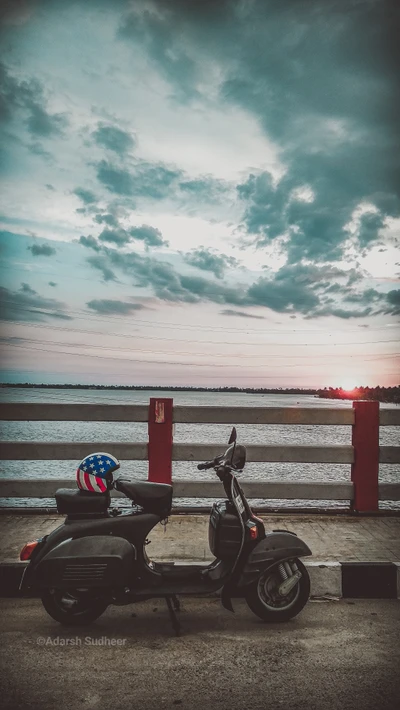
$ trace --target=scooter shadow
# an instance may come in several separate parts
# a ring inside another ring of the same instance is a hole
[[[267,632],[271,635],[288,634],[299,629],[303,624],[300,617],[285,623],[266,623],[254,616],[242,599],[233,599],[234,614],[224,609],[219,599],[180,600],[181,608],[176,614],[180,629],[178,635],[174,630],[165,600],[160,598],[122,607],[109,607],[102,617],[92,624],[79,627],[62,627],[62,634],[64,638],[89,637],[102,643],[104,639],[125,639],[129,645],[139,643],[145,646],[156,647],[168,638],[221,634],[236,635]],[[51,626],[50,634],[59,635],[60,627]]]

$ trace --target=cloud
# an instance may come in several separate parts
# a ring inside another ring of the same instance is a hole
[[[96,143],[101,146],[113,151],[119,155],[123,156],[134,148],[136,144],[136,142],[130,133],[124,131],[117,127],[100,123],[96,131],[92,134]]]
[[[66,312],[66,305],[62,302],[55,299],[43,297],[41,296],[27,284],[23,283],[18,291],[14,291],[0,286],[0,319],[6,321],[41,322],[50,319],[72,320]]]
[[[33,295],[35,295],[37,292],[30,287],[28,283],[22,282],[20,290],[21,292],[26,293]]]
[[[400,315],[400,289],[396,289],[398,290],[393,290],[389,291],[386,295],[387,306],[384,312],[389,313],[393,315]]]
[[[209,175],[196,179],[184,179],[179,182],[179,188],[185,195],[209,204],[217,202],[230,190],[230,185],[225,181],[216,179]]]
[[[109,269],[115,278],[114,269],[118,269],[131,278],[136,287],[148,287],[152,289],[157,297],[166,301],[178,301],[190,303],[197,303],[203,301],[212,301],[218,303],[231,303],[237,305],[243,305],[244,291],[238,286],[232,287],[200,277],[181,274],[168,262],[158,260],[149,256],[144,256],[135,252],[122,253],[115,249],[104,247],[102,256],[92,258],[88,260],[91,265],[104,273],[105,269]]]
[[[50,137],[56,135],[63,135],[64,131],[68,124],[66,117],[62,114],[50,114],[41,106],[34,101],[32,101],[29,106],[30,110],[30,114],[26,120],[26,124],[28,129],[32,135],[43,137]]]
[[[146,247],[151,247],[168,246],[168,241],[163,239],[161,231],[149,225],[144,224],[139,227],[134,227],[129,230],[129,233],[133,239],[139,240],[145,243]]]
[[[140,46],[169,86],[176,102],[206,106],[211,94],[228,115],[230,105],[253,115],[277,150],[284,173],[279,181],[267,172],[253,175],[252,184],[242,181],[240,192],[244,207],[242,223],[251,243],[261,250],[275,242],[293,265],[301,259],[328,262],[346,257],[347,227],[357,207],[364,203],[374,204],[379,216],[362,219],[359,235],[360,251],[368,250],[377,243],[380,228],[388,217],[400,217],[399,185],[400,181],[399,151],[400,97],[397,86],[400,57],[398,38],[399,16],[394,3],[370,2],[349,2],[341,0],[323,6],[315,2],[259,0],[211,3],[153,0],[125,16],[120,26],[119,38]],[[312,199],[297,199],[307,189]]]
[[[384,219],[381,213],[366,213],[361,216],[358,231],[358,241],[362,250],[371,246],[379,241],[379,233],[384,225]]]
[[[73,191],[74,194],[81,199],[81,200],[85,205],[92,204],[96,202],[97,202],[97,198],[93,192],[84,188],[77,187]]]
[[[37,244],[35,243],[27,247],[28,250],[30,250],[33,256],[51,256],[56,254],[56,249],[47,244]]]
[[[223,315],[230,316],[247,318],[254,319],[264,319],[264,317],[247,313],[240,311],[229,309],[225,309],[220,312]]]
[[[37,141],[34,142],[28,145],[28,151],[34,155],[38,155],[42,157],[49,163],[54,163],[54,159],[51,153],[43,148],[43,146]]]
[[[143,197],[151,199],[162,199],[168,196],[171,190],[177,183],[179,177],[183,175],[182,171],[168,167],[160,163],[149,163],[145,161],[138,161],[130,170],[116,166],[107,161],[103,160],[97,164],[97,179],[111,192],[118,195],[136,197]]]
[[[120,195],[130,196],[134,194],[134,184],[135,186],[133,175],[127,170],[116,167],[104,160],[102,160],[97,167],[97,179],[111,192]]]
[[[107,228],[102,231],[98,237],[99,241],[115,244],[119,246],[123,246],[127,244],[130,240],[130,236],[127,231],[121,228],[113,229],[109,229]]]
[[[227,256],[227,255],[214,253],[212,249],[201,246],[201,247],[185,254],[183,258],[189,264],[198,268],[199,269],[212,272],[217,277],[222,277],[225,271],[229,267],[236,267],[239,263],[235,258]]]
[[[199,80],[199,72],[195,62],[190,55],[190,49],[185,46],[178,46],[175,38],[180,22],[175,26],[165,21],[161,13],[151,12],[151,8],[146,8],[144,12],[132,12],[125,17],[120,26],[118,34],[120,38],[143,46],[151,60],[163,77],[173,85],[178,98],[183,102],[200,96],[196,86]]]
[[[219,279],[218,281],[179,272],[171,263],[134,252],[124,252],[104,246],[101,254],[88,260],[89,264],[102,272],[105,280],[116,280],[116,269],[131,278],[135,287],[151,289],[158,298],[165,301],[193,303],[209,302],[244,307],[254,306],[267,308],[279,313],[300,314],[308,318],[317,318],[323,315],[334,315],[341,318],[360,317],[370,314],[382,312],[382,304],[386,302],[384,295],[374,289],[361,292],[357,290],[360,279],[356,276],[353,269],[347,270],[341,269],[331,264],[318,266],[314,264],[286,264],[275,273],[268,276],[262,276],[249,286],[236,282],[233,287]],[[335,293],[335,299],[331,298],[330,293]]]
[[[103,214],[99,213],[94,217],[95,222],[99,224],[103,224],[104,223],[112,227],[118,227],[119,225],[118,219],[113,214],[107,213]]]
[[[79,239],[79,243],[85,247],[93,249],[93,250],[98,252],[101,250],[101,246],[93,236],[89,235],[87,236],[81,235]]]
[[[100,256],[94,256],[88,257],[87,262],[94,268],[102,272],[104,282],[113,281],[118,281],[117,277],[110,267],[107,257],[98,255]]]
[[[100,314],[107,315],[131,315],[137,311],[145,307],[141,304],[131,304],[133,303],[117,300],[110,300],[105,299],[101,300],[93,300],[87,303],[87,305],[90,309],[95,311]]]
[[[42,84],[37,80],[32,78],[20,80],[15,78],[4,64],[0,64],[0,85],[1,89],[0,100],[0,120],[5,123],[10,122],[20,113],[24,118],[25,124],[31,136],[45,138],[63,135],[68,123],[66,113],[48,113],[47,105]]]

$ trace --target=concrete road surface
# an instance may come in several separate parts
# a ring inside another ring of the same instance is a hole
[[[399,635],[400,603],[394,600],[343,600],[335,602],[311,602],[296,619],[286,624],[268,625],[261,622],[248,610],[243,600],[234,600],[237,613],[233,615],[222,609],[218,600],[184,600],[181,615],[183,635],[177,639],[173,634],[164,601],[152,601],[129,607],[111,608],[94,624],[79,630],[62,627],[48,617],[37,599],[2,599],[0,603],[1,685],[0,704],[4,710],[14,708],[85,710],[158,710],[179,708],[183,710],[304,710],[394,710],[400,707],[400,652]]]

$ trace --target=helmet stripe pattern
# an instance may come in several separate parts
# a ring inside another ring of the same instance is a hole
[[[119,461],[113,456],[106,453],[102,452],[92,454],[83,459],[76,472],[76,479],[78,487],[82,490],[89,491],[95,493],[105,493],[108,489],[108,485],[112,480],[111,474],[120,467]]]

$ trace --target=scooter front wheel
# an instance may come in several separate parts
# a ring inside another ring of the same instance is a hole
[[[45,589],[41,596],[41,599],[44,607],[48,614],[55,620],[63,625],[74,626],[84,625],[92,622],[98,618],[106,609],[109,603],[103,598],[94,596],[86,590],[73,590]]]
[[[283,597],[279,592],[279,588],[284,580],[281,573],[278,565],[268,569],[253,583],[246,589],[245,598],[249,607],[260,619],[270,622],[284,622],[296,616],[303,608],[307,602],[310,594],[310,579],[307,570],[302,562],[296,559],[291,561],[291,568],[295,565],[301,574],[300,578],[294,587]]]

